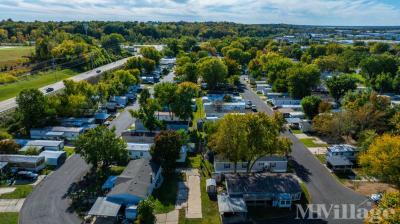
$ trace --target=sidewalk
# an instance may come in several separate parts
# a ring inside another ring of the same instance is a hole
[[[189,189],[188,200],[188,206],[186,214],[186,218],[202,218],[201,194],[200,183],[200,175],[197,169],[193,169],[191,172],[187,172],[187,177]]]
[[[3,212],[19,212],[23,204],[25,199],[0,199],[0,213]]]

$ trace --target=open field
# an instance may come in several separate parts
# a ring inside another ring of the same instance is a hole
[[[2,67],[5,65],[9,66],[14,65],[21,59],[25,56],[30,56],[34,51],[34,47],[29,47],[31,46],[27,47],[0,47],[0,67]]]
[[[5,100],[14,97],[19,94],[22,90],[32,88],[36,89],[56,82],[73,76],[78,73],[69,69],[64,70],[50,71],[36,74],[32,76],[24,78],[19,81],[13,83],[0,86],[0,100]]]

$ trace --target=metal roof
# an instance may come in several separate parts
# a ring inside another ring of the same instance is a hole
[[[43,156],[39,156],[21,155],[5,154],[1,154],[0,157],[0,162],[17,163],[36,163],[44,161],[45,158]]]
[[[211,178],[209,179],[207,179],[206,182],[206,187],[211,186],[216,186],[216,180]]]
[[[26,145],[29,146],[35,146],[52,147],[57,147],[62,144],[63,144],[63,141],[47,140],[30,140],[32,141],[28,141]]]
[[[231,197],[228,195],[219,195],[217,196],[218,202],[218,208],[220,213],[247,213],[247,207],[245,202],[243,198],[239,197]]]
[[[339,144],[337,145],[333,145],[327,148],[328,151],[333,152],[353,152],[355,151],[355,147],[351,146],[352,145],[343,144]]]
[[[127,150],[130,151],[150,151],[150,149],[152,145],[153,144],[145,143],[127,143]]]
[[[301,192],[301,188],[298,180],[293,174],[285,173],[280,174],[266,173],[256,173],[254,174],[225,174],[226,180],[227,189],[229,194],[255,194],[274,193],[278,194],[281,193],[296,193]]]
[[[88,213],[88,215],[97,216],[116,217],[121,206],[120,204],[115,203],[108,201],[107,201],[105,197],[98,197],[96,200],[96,201]]]
[[[42,152],[38,155],[40,156],[44,156],[46,158],[54,158],[56,159],[65,154],[67,153],[64,151],[56,151],[46,150]]]
[[[327,162],[333,166],[349,166],[353,165],[353,163],[345,157],[343,156],[327,156]]]

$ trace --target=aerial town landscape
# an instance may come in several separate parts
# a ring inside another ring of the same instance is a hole
[[[400,3],[390,0],[309,0],[305,1],[243,0],[204,1],[144,0],[136,1],[92,0],[59,2],[51,0],[0,1],[0,224],[234,224],[307,223],[316,224],[400,224],[400,23]]]

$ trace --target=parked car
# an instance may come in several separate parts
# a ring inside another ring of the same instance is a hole
[[[375,203],[379,203],[382,198],[382,194],[380,193],[376,193],[378,194],[372,194],[370,197],[371,200]]]
[[[46,94],[47,93],[54,91],[54,88],[50,87],[48,88],[46,88],[45,92],[46,90]]]
[[[245,109],[251,109],[252,105],[252,101],[249,100],[246,102]]]
[[[96,70],[96,73],[100,73],[102,71],[100,70]]]
[[[20,171],[17,173],[18,177],[29,179],[36,179],[38,178],[38,174],[34,173],[30,171]]]
[[[256,105],[252,105],[251,107],[253,112],[257,112],[257,108]]]

